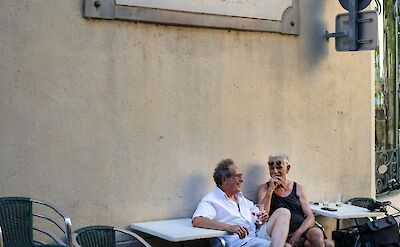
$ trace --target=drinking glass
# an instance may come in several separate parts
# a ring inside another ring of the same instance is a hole
[[[264,212],[264,204],[258,204],[257,206],[259,210],[259,212],[257,216],[257,221],[256,223],[260,225],[262,224],[261,216]]]
[[[341,207],[342,203],[342,200],[343,194],[344,193],[341,192],[337,193],[336,200],[336,205],[337,207]]]
[[[323,207],[329,207],[329,200],[327,195],[325,195],[323,199]]]

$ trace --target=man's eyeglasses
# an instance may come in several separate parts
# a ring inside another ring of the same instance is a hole
[[[276,160],[278,161],[269,161],[268,164],[270,167],[274,166],[276,163],[276,166],[281,166],[284,162],[280,160]]]
[[[237,179],[242,179],[243,174],[241,173],[237,174],[231,174],[228,176],[239,178]]]

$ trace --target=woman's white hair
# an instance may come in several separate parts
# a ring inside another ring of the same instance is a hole
[[[289,162],[289,156],[287,154],[283,153],[274,153],[270,155],[269,154],[268,161],[269,162],[273,159],[279,158],[283,159],[284,162],[288,164]]]

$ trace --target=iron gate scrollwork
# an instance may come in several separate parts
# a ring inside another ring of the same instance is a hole
[[[398,149],[393,149],[391,150],[378,151],[375,153],[376,157],[376,184],[377,194],[380,194],[381,191],[383,191],[389,186],[388,183],[391,179],[395,179],[398,180],[397,169],[398,153]]]
[[[399,101],[399,44],[399,0],[384,0],[382,4],[383,14],[379,15],[380,21],[378,26],[379,40],[379,45],[375,52],[375,161],[376,191],[377,195],[381,194],[391,186],[391,181],[399,181],[400,173],[398,168],[400,159],[399,158]]]

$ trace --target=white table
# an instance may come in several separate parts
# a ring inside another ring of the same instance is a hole
[[[386,215],[382,212],[372,212],[365,208],[347,204],[343,204],[339,207],[331,207],[337,209],[337,211],[329,211],[321,209],[323,206],[320,205],[310,204],[311,209],[315,215],[319,215],[336,219],[337,220],[337,224],[336,228],[339,229],[340,220],[343,219],[361,218],[370,217],[379,217],[384,216]]]
[[[194,227],[193,228],[191,221],[193,220],[190,218],[184,218],[180,219],[165,220],[144,222],[134,223],[130,225],[131,228],[172,242],[180,242],[192,240],[212,238],[217,237],[221,237],[229,233],[225,231],[214,230]]]

